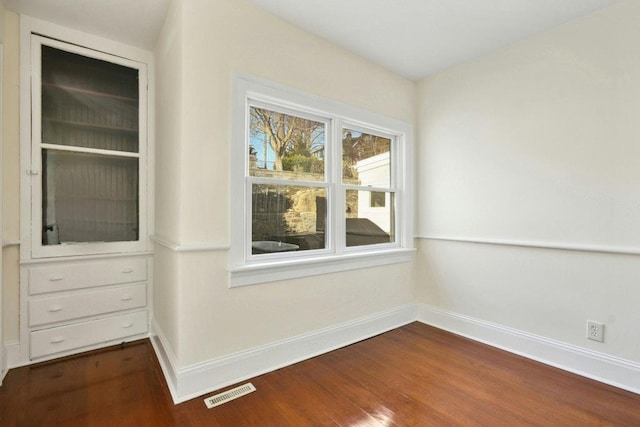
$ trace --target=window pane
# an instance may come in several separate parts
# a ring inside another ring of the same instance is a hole
[[[394,193],[351,190],[346,190],[346,247],[385,243],[395,242],[393,199]],[[376,198],[378,203],[373,203]]]
[[[326,131],[324,123],[261,108],[250,107],[249,158],[249,176],[271,177],[281,179],[308,181],[324,181],[325,162],[324,158]]]
[[[43,150],[43,213],[42,245],[77,242],[138,241],[138,159],[50,150]]]
[[[342,133],[343,183],[348,184],[389,188],[391,181],[390,157],[391,143],[390,139],[345,128]]]
[[[259,254],[279,252],[308,250],[325,248],[326,200],[326,192],[324,188],[297,186],[286,186],[259,184],[253,184],[252,189],[252,254]]]
[[[386,205],[386,194],[388,193],[382,192],[371,192],[370,195],[370,202],[369,206],[372,208],[376,208],[385,207]]]
[[[96,59],[86,57],[50,47],[42,46],[42,143],[132,152],[138,152],[139,105],[138,78],[138,70]]]

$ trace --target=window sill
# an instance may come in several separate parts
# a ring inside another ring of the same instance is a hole
[[[254,263],[230,268],[230,287],[236,287],[318,275],[396,263],[409,262],[413,259],[416,249],[412,248],[401,248],[362,253],[352,253],[337,255],[331,255],[305,259],[300,259],[262,263]]]

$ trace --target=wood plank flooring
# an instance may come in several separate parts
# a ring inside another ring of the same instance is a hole
[[[200,398],[174,406],[149,341],[145,340],[61,360],[11,370],[0,388],[0,426],[327,426],[640,426],[640,396],[525,359],[419,323],[412,324],[312,359],[251,379],[258,391],[212,409],[207,409]]]

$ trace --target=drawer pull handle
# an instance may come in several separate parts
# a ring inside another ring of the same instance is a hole
[[[61,306],[50,306],[49,311],[50,312],[58,312],[63,310],[63,307]]]
[[[126,294],[122,296],[121,301],[128,301],[132,300],[132,296],[130,295]]]
[[[122,270],[122,273],[127,274],[132,273],[134,270],[131,268],[126,268]]]
[[[134,324],[132,323],[126,323],[122,325],[122,328],[130,328],[134,326]]]
[[[49,279],[49,281],[59,281],[63,280],[63,277],[61,276],[50,276]]]
[[[51,339],[50,343],[53,344],[55,344],[63,342],[65,338],[60,336],[59,337],[55,337]]]

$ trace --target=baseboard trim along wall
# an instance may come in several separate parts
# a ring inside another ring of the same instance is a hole
[[[184,368],[177,368],[177,360],[160,329],[154,324],[151,340],[157,355],[173,399],[176,404],[251,378],[357,342],[416,321],[433,326],[512,353],[629,391],[640,394],[640,364],[582,348],[468,316],[444,310],[423,304],[411,304],[309,333],[265,345]]]
[[[9,369],[16,368],[22,366],[28,365],[30,363],[21,361],[20,352],[20,345],[19,341],[6,341],[2,350],[4,353],[4,365],[1,373],[5,376]]]
[[[640,394],[640,364],[543,337],[457,313],[447,311],[434,307],[422,304],[418,304],[416,309],[418,321],[524,357],[623,389]]]
[[[175,404],[183,402],[185,400],[178,400],[177,391],[178,380],[176,375],[177,367],[176,369],[175,357],[171,351],[165,337],[155,322],[153,320],[150,336],[150,340],[155,352],[173,401]]]
[[[287,339],[279,341],[184,368],[177,368],[176,358],[167,346],[167,342],[158,326],[154,324],[152,342],[169,387],[173,399],[176,404],[271,371],[293,364],[403,326],[416,320],[416,307],[414,303],[401,307]]]

